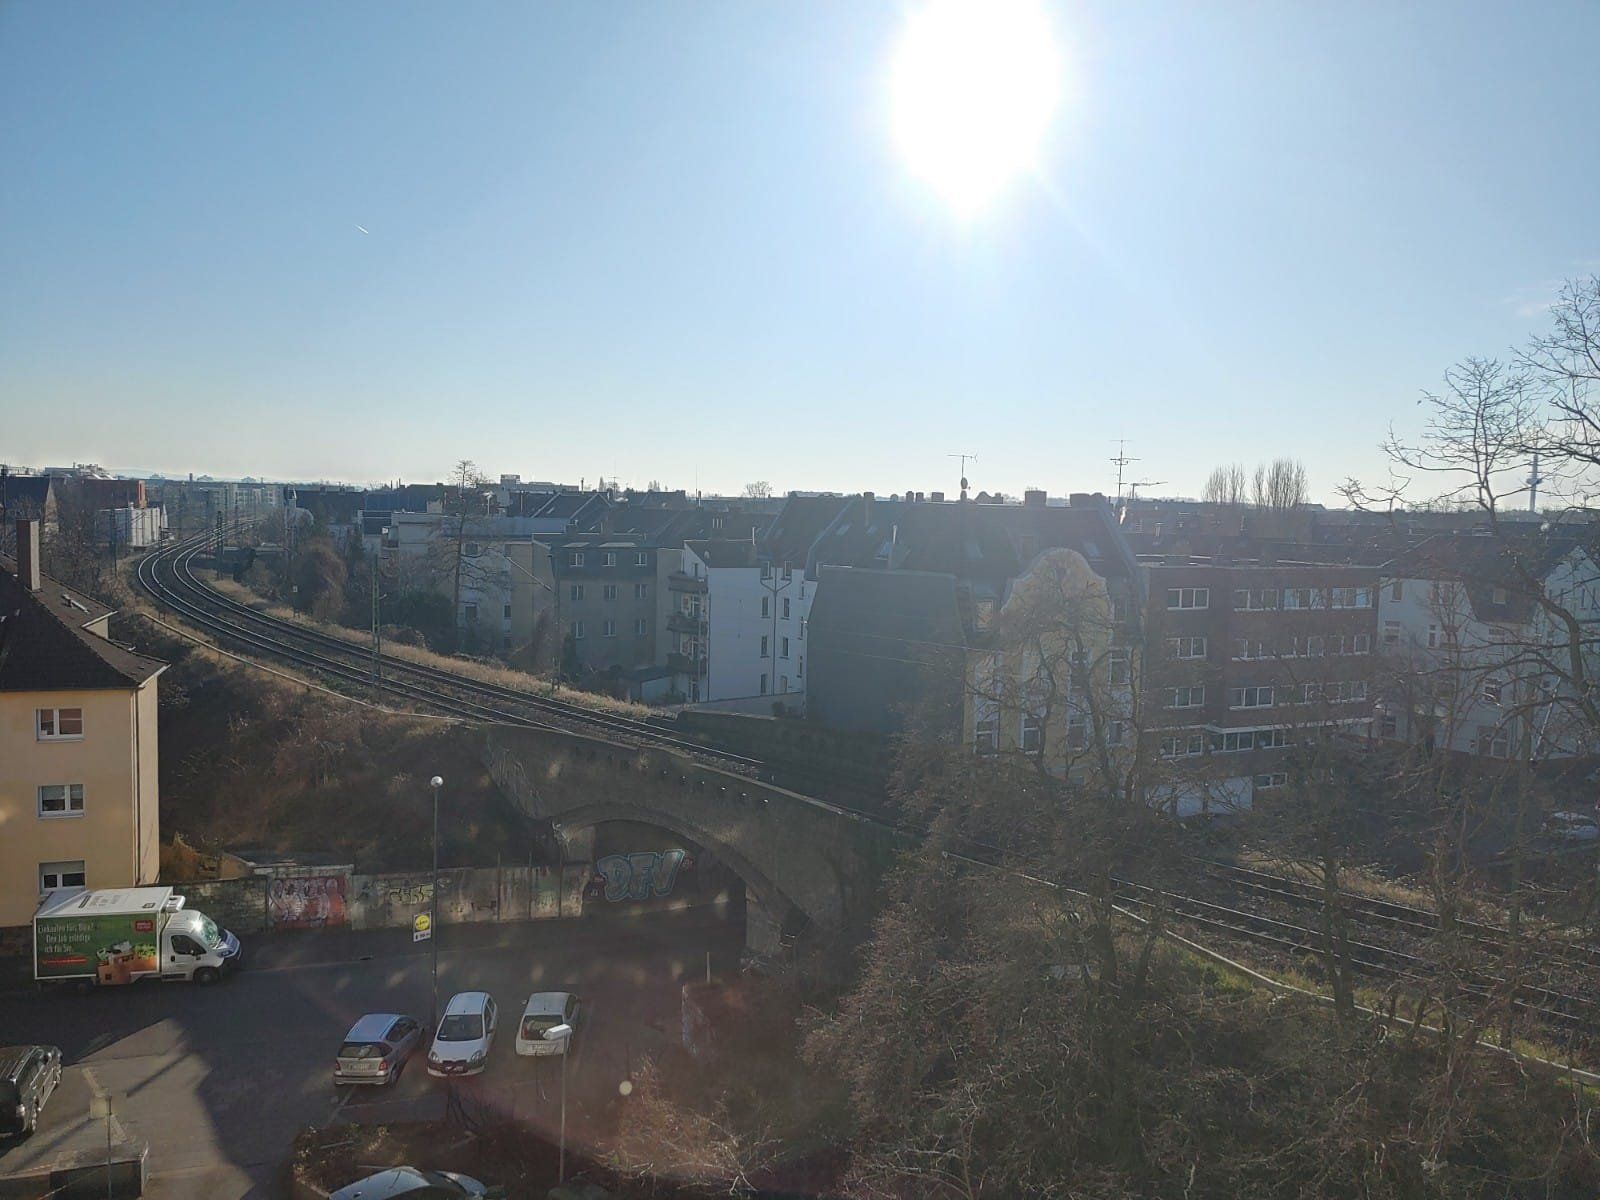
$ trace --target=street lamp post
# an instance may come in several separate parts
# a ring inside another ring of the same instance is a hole
[[[438,909],[439,874],[438,860],[439,854],[439,793],[444,781],[441,776],[435,775],[430,781],[433,798],[433,855],[432,878],[430,893],[430,941],[432,945],[432,1003],[430,1024],[436,1028],[438,1020],[438,940],[439,936]]]
[[[560,1077],[560,1113],[558,1161],[558,1184],[564,1183],[566,1114],[566,1086],[567,1072],[566,1065],[573,1028],[570,1024],[562,1023],[547,1030],[544,1035],[545,1041],[562,1041]]]

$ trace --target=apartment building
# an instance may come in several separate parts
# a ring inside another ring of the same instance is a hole
[[[159,793],[157,767],[157,679],[166,666],[108,640],[110,609],[41,574],[38,524],[22,520],[16,526],[17,557],[0,559],[0,831],[0,927],[27,924],[44,892],[71,887],[116,888],[155,883],[159,868]]]
[[[1429,538],[1384,564],[1378,596],[1379,646],[1388,669],[1377,716],[1379,736],[1441,750],[1502,760],[1522,756],[1538,761],[1600,753],[1600,739],[1577,703],[1569,659],[1570,637],[1564,618],[1570,614],[1580,631],[1583,668],[1592,679],[1600,664],[1589,629],[1600,624],[1600,565],[1584,544],[1572,537],[1553,537],[1532,531],[1504,536],[1444,535]]]
[[[1285,751],[1308,734],[1335,730],[1356,738],[1370,737],[1373,712],[1379,575],[1375,566],[1168,556],[1141,559],[1148,576],[1148,602],[1143,640],[1142,726],[1166,777],[1151,797],[1182,815],[1249,807],[1259,795],[1286,784]]]

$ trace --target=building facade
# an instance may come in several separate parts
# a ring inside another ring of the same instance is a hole
[[[17,526],[17,558],[0,561],[0,688],[0,927],[27,924],[44,892],[73,887],[112,888],[155,884],[159,871],[159,818],[157,678],[166,666],[107,640],[111,610],[41,574],[37,525],[25,520]]]

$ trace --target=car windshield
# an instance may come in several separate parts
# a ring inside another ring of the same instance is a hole
[[[484,1031],[483,1017],[479,1014],[451,1014],[444,1017],[439,1028],[437,1041],[470,1041],[482,1038]]]
[[[224,944],[224,939],[221,931],[215,922],[207,916],[200,915],[198,937],[207,948],[216,949]]]
[[[526,1039],[541,1039],[546,1031],[562,1023],[564,1018],[559,1014],[535,1014],[524,1017],[522,1025],[522,1036]]]
[[[381,1058],[387,1051],[388,1047],[381,1043],[361,1042],[346,1042],[341,1046],[338,1058],[356,1060]]]

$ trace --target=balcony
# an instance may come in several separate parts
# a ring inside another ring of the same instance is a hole
[[[673,571],[668,576],[667,583],[670,590],[682,592],[704,594],[707,590],[707,580],[703,577],[692,576],[680,571]]]
[[[706,674],[706,656],[702,654],[693,657],[677,652],[669,652],[666,657],[666,664],[671,671],[700,678]]]
[[[666,625],[669,631],[702,636],[706,634],[707,627],[704,614],[697,616],[677,611],[671,611],[666,618]]]

